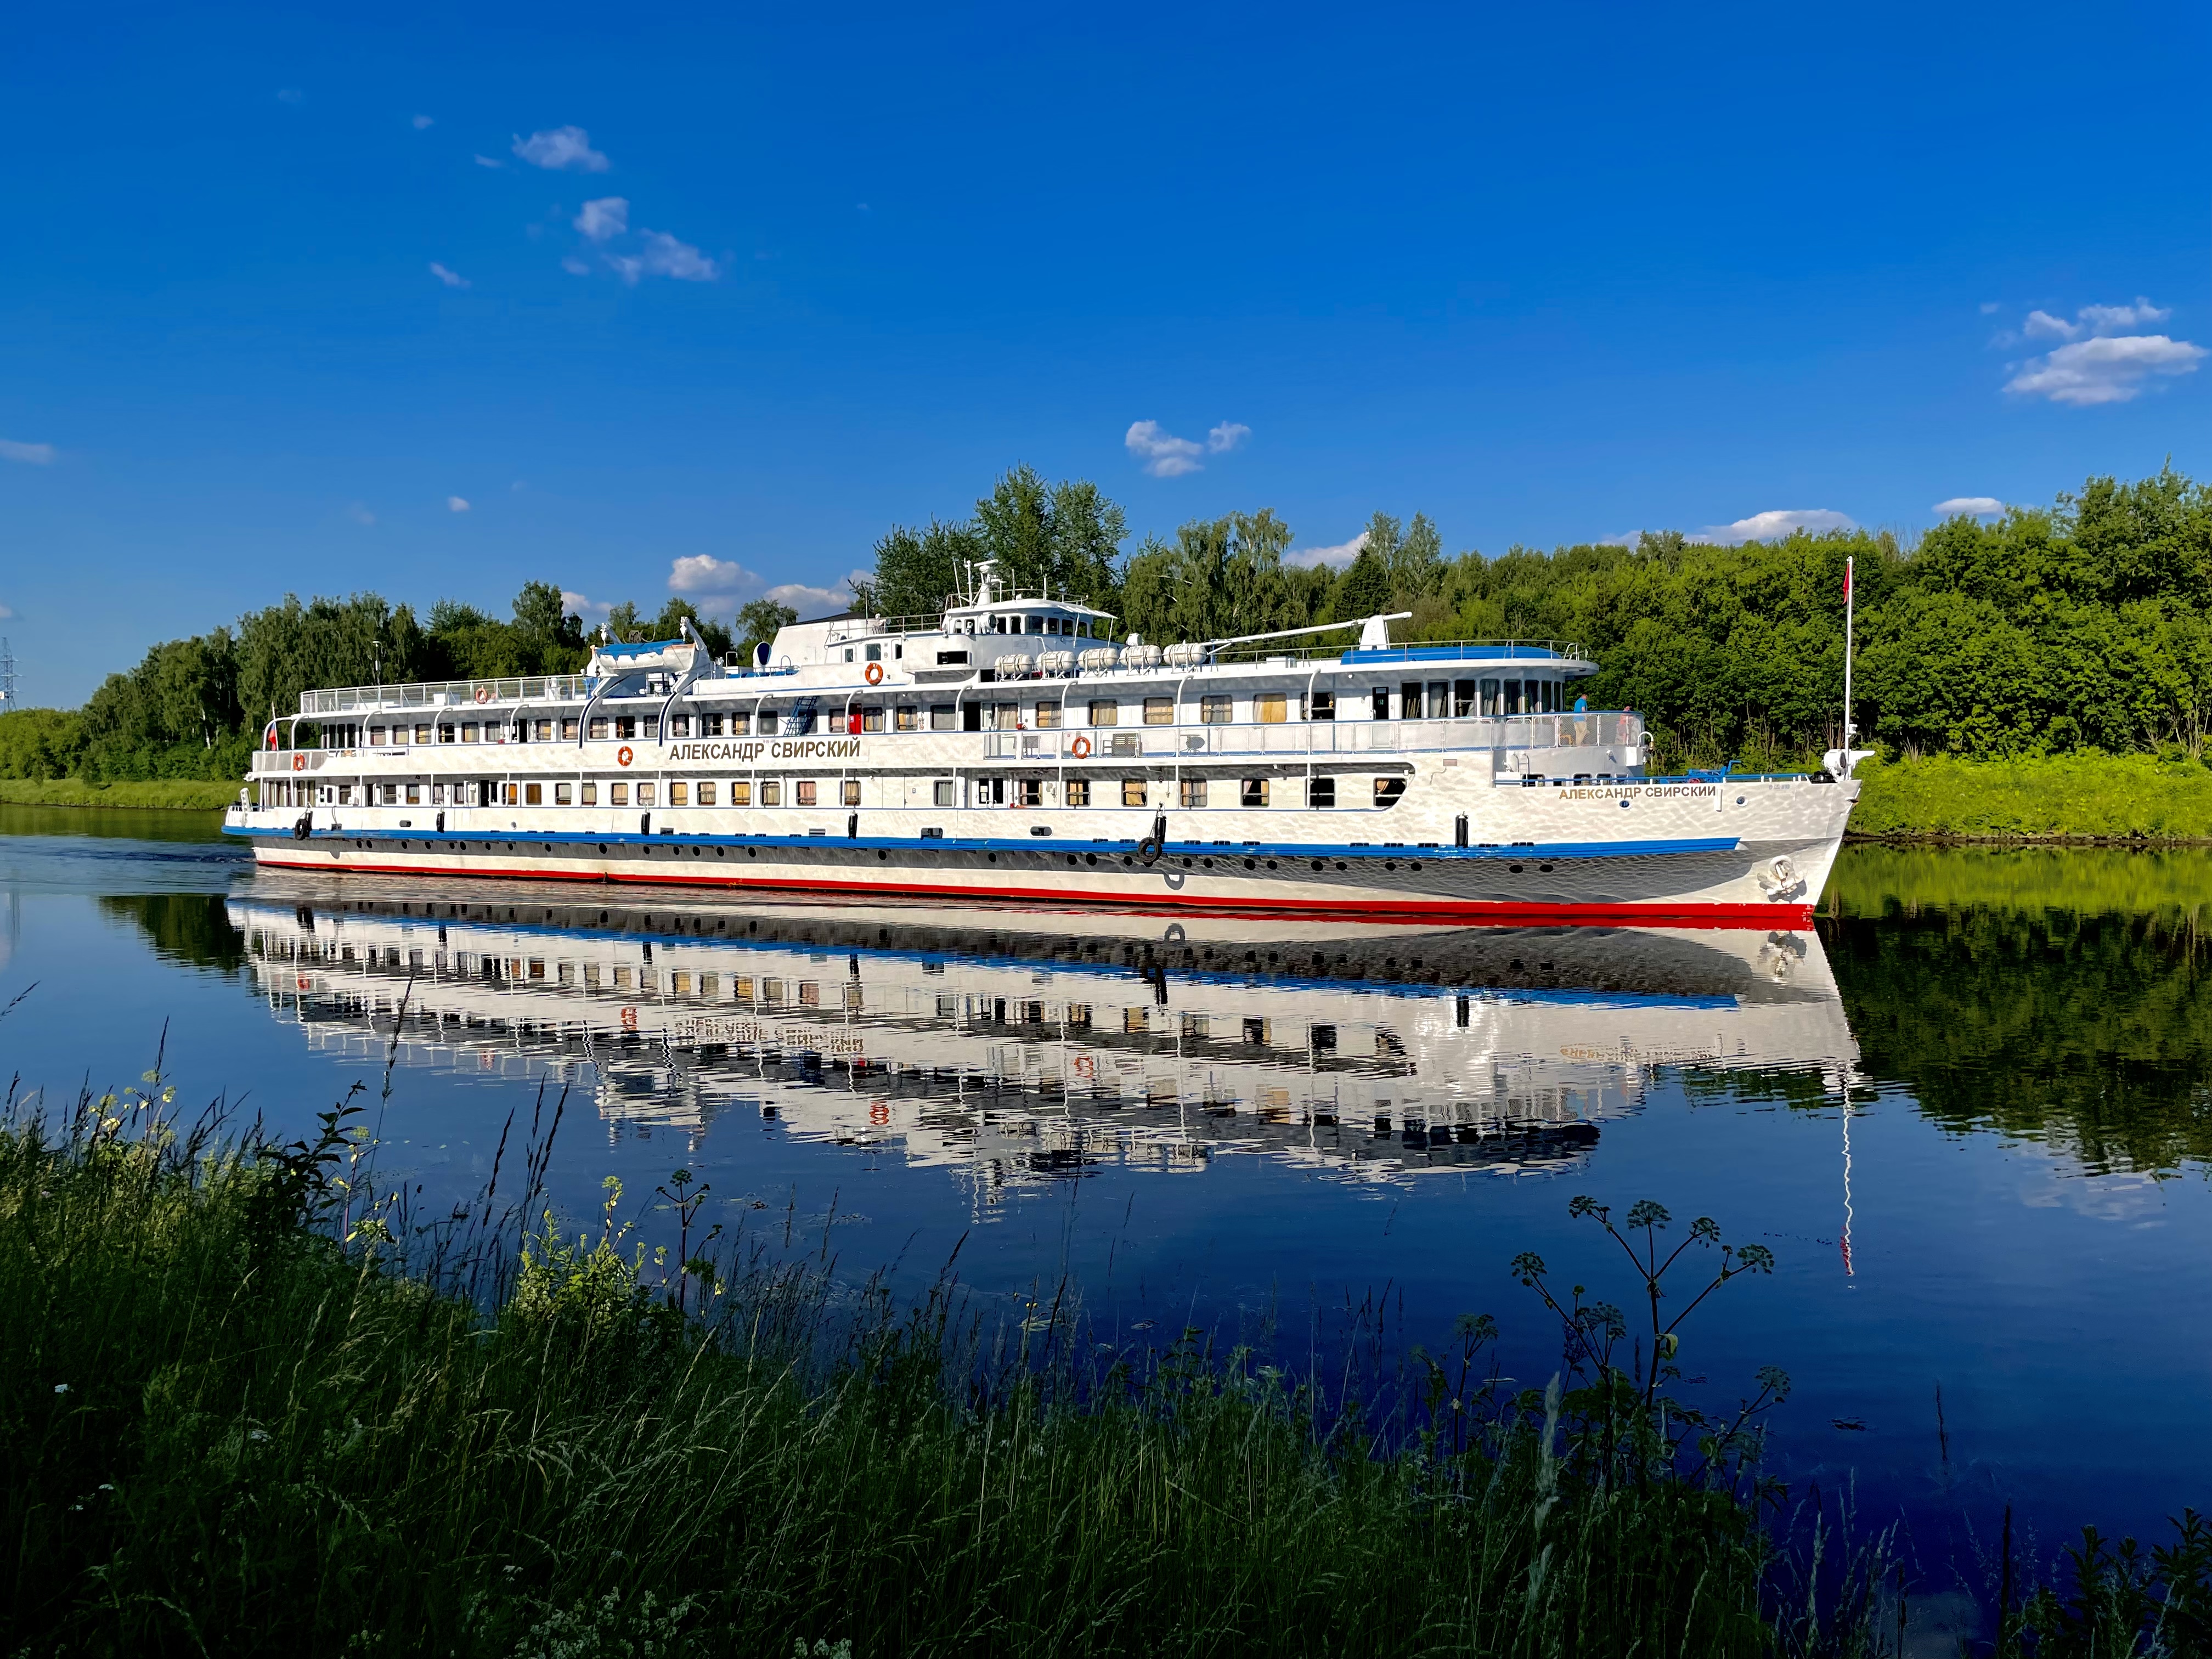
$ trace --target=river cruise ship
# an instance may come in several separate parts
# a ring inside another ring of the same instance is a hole
[[[1162,646],[1113,636],[1113,617],[1079,603],[1006,591],[985,567],[969,600],[925,620],[846,615],[786,627],[748,663],[718,662],[696,639],[599,645],[582,675],[311,690],[270,726],[227,830],[249,839],[261,865],[325,871],[681,884],[820,893],[1501,923],[1559,921],[1796,927],[1809,920],[1859,790],[1844,750],[1812,775],[1649,775],[1647,732],[1634,711],[1589,709],[1576,688],[1599,666],[1571,646],[1524,643],[1392,644],[1386,617],[1366,619],[1352,648],[1310,648],[1323,629]]]

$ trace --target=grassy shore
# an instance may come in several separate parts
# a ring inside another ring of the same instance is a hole
[[[240,786],[235,783],[182,780],[123,781],[96,782],[76,779],[40,780],[0,779],[0,805],[199,811],[220,810],[236,799]]]
[[[64,1133],[20,1122],[0,1132],[0,1365],[6,1566],[0,1632],[5,1652],[785,1655],[821,1641],[858,1656],[1692,1652],[1710,1655],[1866,1651],[1867,1584],[1844,1609],[1790,1581],[1750,1489],[1627,1420],[1618,1389],[1504,1395],[1480,1385],[1479,1328],[1449,1360],[1414,1359],[1419,1407],[1370,1422],[1351,1391],[1303,1386],[1242,1353],[1212,1354],[1200,1339],[1108,1345],[1048,1305],[995,1330],[960,1320],[948,1296],[901,1313],[875,1288],[837,1291],[823,1271],[698,1267],[666,1285],[611,1220],[593,1238],[537,1238],[492,1295],[483,1249],[393,1225],[418,1251],[413,1272],[340,1177],[340,1141],[217,1155],[157,1127],[131,1139],[131,1111],[96,1102]]]
[[[2118,840],[2165,842],[2212,840],[2212,769],[2199,762],[2143,755],[2072,754],[2002,761],[1972,761],[1944,757],[1863,765],[1858,775],[1865,785],[1850,826],[1855,836],[1884,838],[1945,840]]]

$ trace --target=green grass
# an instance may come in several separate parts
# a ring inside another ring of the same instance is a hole
[[[1453,1361],[1414,1360],[1423,1403],[1387,1423],[1364,1421],[1353,1389],[1304,1384],[1195,1338],[1103,1350],[1060,1309],[993,1329],[957,1316],[949,1295],[900,1313],[877,1286],[842,1289],[825,1268],[726,1267],[707,1319],[671,1307],[649,1259],[609,1224],[595,1240],[538,1237],[514,1273],[514,1245],[416,1231],[411,1273],[341,1178],[338,1146],[211,1152],[112,1100],[88,1103],[67,1133],[20,1121],[0,1130],[0,1462],[6,1468],[0,1651],[30,1653],[790,1654],[794,1642],[851,1642],[854,1656],[1863,1652],[1864,1573],[1848,1615],[1791,1584],[1747,1484],[1682,1471],[1671,1448],[1590,1402],[1604,1390],[1504,1395],[1480,1385],[1479,1329]]]
[[[1850,823],[1853,835],[1870,837],[1976,840],[2100,839],[2174,842],[2212,839],[2212,769],[2199,762],[2140,755],[2077,754],[1982,762],[1942,757],[1863,765],[1863,791]]]
[[[39,780],[0,778],[0,805],[204,811],[222,809],[235,800],[240,786],[234,782],[162,780],[96,782],[76,779]]]

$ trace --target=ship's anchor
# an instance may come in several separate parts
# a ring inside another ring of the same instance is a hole
[[[1765,871],[1758,872],[1756,879],[1769,902],[1780,902],[1802,897],[1806,889],[1804,878],[1797,872],[1790,859],[1786,856],[1776,856]]]

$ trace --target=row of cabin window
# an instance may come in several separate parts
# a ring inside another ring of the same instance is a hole
[[[1485,678],[1374,687],[1370,692],[1373,719],[1498,717],[1559,711],[1564,697],[1560,681]],[[927,729],[1058,729],[1066,720],[1063,701],[1041,701],[1027,705],[1013,702],[929,706]],[[779,734],[786,711],[763,708],[671,715],[667,722],[670,738]],[[495,723],[459,722],[368,727],[368,742],[374,747],[453,743],[495,742],[505,728]],[[1247,704],[1251,722],[1270,724],[1300,720],[1334,720],[1337,713],[1334,693],[1255,695]],[[851,732],[917,732],[925,729],[921,706],[856,706],[847,717]],[[613,715],[592,718],[588,735],[592,741],[658,741],[659,720],[654,715]],[[548,717],[516,722],[513,735],[518,742],[577,741],[580,717]],[[1143,725],[1168,726],[1178,723],[1172,696],[1153,696],[1127,706]],[[1208,694],[1197,702],[1200,724],[1228,724],[1235,722],[1237,701],[1229,694]],[[1100,698],[1085,705],[1085,723],[1093,727],[1119,726],[1124,704]],[[814,727],[814,710],[789,710],[792,732],[802,735]]]
[[[602,786],[596,781],[507,782],[466,781],[450,783],[390,782],[362,786],[363,805],[385,806],[451,805],[599,806]],[[779,807],[787,804],[785,780],[615,781],[605,784],[605,805],[613,807],[662,805],[672,807]],[[974,780],[971,805],[1043,807],[1054,785],[1042,778],[989,778]],[[788,805],[798,807],[862,805],[860,780],[790,780]],[[273,805],[351,805],[355,789],[351,784],[293,785],[283,780]],[[1067,808],[1112,804],[1110,785],[1071,778],[1057,786]],[[1278,803],[1277,779],[1250,778],[1236,781],[1233,804],[1243,808],[1267,808]],[[1333,809],[1339,802],[1338,779],[1320,775],[1304,781],[1304,805]],[[1187,810],[1214,805],[1207,779],[1185,778],[1176,781],[1176,805]],[[1120,780],[1120,805],[1142,809],[1153,805],[1148,780]],[[1404,779],[1380,777],[1371,781],[1375,805],[1394,805],[1406,790]],[[960,805],[957,781],[937,779],[933,785],[933,806],[951,808]]]

